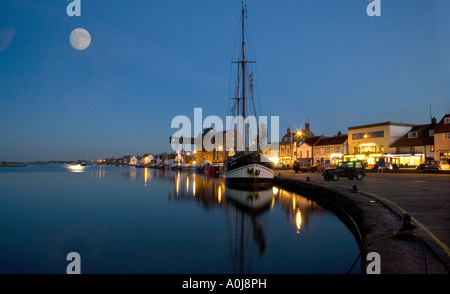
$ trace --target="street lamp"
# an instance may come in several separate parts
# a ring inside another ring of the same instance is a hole
[[[293,135],[296,134],[297,136],[301,136],[302,135],[302,131],[300,130],[296,132],[292,132],[290,133],[291,137],[290,135],[291,151],[291,162],[293,166]]]

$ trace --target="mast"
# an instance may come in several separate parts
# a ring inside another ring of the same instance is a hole
[[[243,1],[242,2],[242,101],[243,103],[242,110],[244,120],[246,116],[245,110],[246,86],[245,80],[246,78],[246,70],[245,49],[245,7]]]
[[[238,68],[237,79],[238,83],[237,88],[236,94],[237,92],[237,104],[236,102],[237,108],[237,112],[236,112],[239,117],[240,113],[240,88],[239,84],[240,74],[239,66]]]
[[[243,125],[243,130],[245,137],[244,145],[245,147],[245,152],[249,151],[248,150],[247,138],[245,129],[246,107],[246,93],[247,89],[246,84],[246,63],[255,63],[255,61],[246,61],[246,54],[245,31],[245,24],[246,10],[246,6],[243,1],[241,1],[242,7],[241,13],[242,23],[241,22],[242,28],[242,49],[241,47],[242,53],[242,61],[235,61],[231,62],[241,64],[242,68],[242,96],[237,100],[239,104],[240,99],[242,102],[242,106],[241,111],[242,109]],[[238,75],[238,81],[239,79],[239,73]],[[239,88],[238,91],[239,93]],[[238,114],[239,116],[239,111]]]

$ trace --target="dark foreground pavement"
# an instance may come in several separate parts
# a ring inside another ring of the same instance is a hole
[[[283,188],[292,190],[302,195],[321,199],[345,211],[357,225],[361,239],[362,263],[365,267],[372,259],[366,260],[368,252],[376,252],[380,255],[381,273],[405,273],[409,274],[440,273],[450,273],[450,174],[390,173],[382,173],[368,172],[363,180],[359,181],[342,178],[338,181],[325,181],[320,173],[296,173],[291,170],[276,170],[275,184]],[[406,213],[411,216],[411,223],[417,227],[411,230],[402,230],[402,216]],[[356,184],[357,190],[353,190]]]

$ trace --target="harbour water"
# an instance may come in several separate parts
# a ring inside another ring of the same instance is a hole
[[[0,273],[65,273],[69,263],[66,259],[67,253],[76,252],[80,255],[81,273],[198,274],[237,274],[241,273],[264,274],[340,274],[348,272],[359,253],[358,242],[346,225],[332,212],[312,200],[276,187],[255,193],[227,188],[222,179],[189,172],[109,166],[50,165],[36,166],[31,165],[27,167],[0,168]],[[350,273],[361,273],[360,259]]]

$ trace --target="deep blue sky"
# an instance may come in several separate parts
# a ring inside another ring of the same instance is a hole
[[[82,0],[81,17],[70,17],[66,15],[67,0],[24,1],[18,0],[1,0],[0,8],[0,160],[12,161],[96,159],[130,154],[157,153],[171,150],[168,138],[176,131],[170,127],[172,118],[179,114],[193,117],[193,107],[203,107],[203,115],[227,116],[231,65],[241,7],[240,0],[182,0],[150,1]],[[301,128],[308,120],[315,135],[333,135],[352,126],[388,121],[422,124],[429,122],[429,105],[437,120],[450,111],[450,0],[382,0],[381,17],[370,17],[366,15],[367,0],[336,1],[332,0],[247,0],[248,22],[257,65],[257,81],[262,115],[280,115],[280,130],[283,134],[287,127]],[[69,40],[70,31],[79,27],[89,30],[92,40],[90,47],[83,51],[72,49]]]

